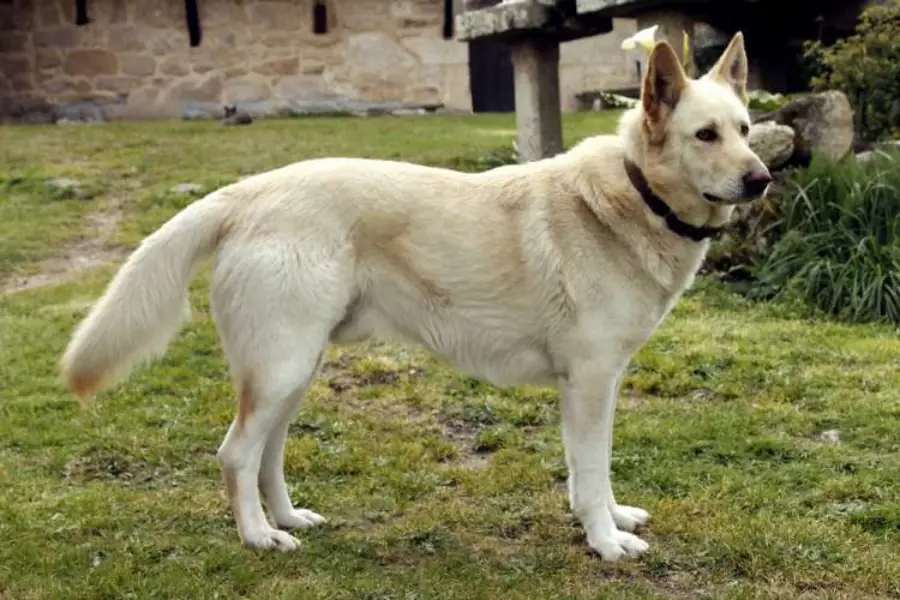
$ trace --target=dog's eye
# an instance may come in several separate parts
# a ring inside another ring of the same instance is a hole
[[[700,130],[696,133],[696,138],[704,142],[713,142],[718,139],[718,135],[715,129],[709,128],[705,128]]]
[[[742,124],[740,129],[741,135],[746,138],[749,134],[750,129],[749,125],[745,124]]]

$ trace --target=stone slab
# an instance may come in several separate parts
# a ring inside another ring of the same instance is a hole
[[[581,14],[596,14],[611,17],[633,17],[643,11],[664,8],[668,10],[677,10],[686,6],[714,2],[722,4],[721,0],[683,0],[674,3],[666,0],[576,0],[576,11]],[[729,0],[736,3],[742,0]]]
[[[463,12],[456,17],[457,40],[464,41],[487,37],[500,38],[520,35],[540,30],[550,22],[551,15],[549,6],[539,0],[523,0],[508,4],[497,5],[485,8]]]
[[[496,5],[464,12],[456,17],[457,39],[461,41],[483,38],[489,38],[503,42],[510,42],[539,34],[543,38],[553,39],[560,43],[607,33],[613,30],[612,18],[595,14],[581,15],[547,0],[518,0],[512,3]]]

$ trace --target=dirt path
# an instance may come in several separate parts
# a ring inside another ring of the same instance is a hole
[[[81,274],[84,270],[108,264],[120,259],[128,252],[123,248],[110,247],[109,243],[118,228],[123,216],[119,200],[113,200],[101,211],[88,214],[85,218],[85,229],[83,238],[59,248],[55,255],[38,263],[38,270],[35,274],[23,277],[12,277],[0,282],[0,294],[7,294],[72,281]]]

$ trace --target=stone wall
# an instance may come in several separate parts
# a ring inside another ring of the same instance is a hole
[[[222,104],[235,103],[255,114],[295,113],[322,110],[355,110],[378,102],[444,104],[448,109],[471,110],[467,44],[442,38],[443,0],[327,0],[329,32],[318,36],[312,32],[312,0],[206,0],[199,3],[202,40],[198,47],[190,47],[183,0],[89,0],[89,25],[75,26],[74,0],[18,0],[0,4],[0,115],[31,115],[32,121],[64,117],[73,118],[130,119],[220,115]],[[563,108],[574,108],[574,94],[584,90],[635,82],[631,64],[618,47],[621,40],[635,30],[631,21],[619,21],[612,34],[566,43],[560,52]]]
[[[0,97],[20,103],[64,105],[103,104],[106,118],[170,117],[221,110],[222,103],[237,103],[253,112],[274,112],[308,108],[344,108],[367,102],[443,103],[450,108],[470,109],[467,45],[442,38],[442,0],[328,0],[328,33],[316,36],[312,31],[312,0],[210,0],[200,2],[202,37],[199,47],[190,47],[183,0],[90,0],[88,8],[91,24],[74,26],[74,0],[19,0],[11,5],[0,4]]]

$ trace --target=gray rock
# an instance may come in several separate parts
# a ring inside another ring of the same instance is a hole
[[[172,187],[170,191],[177,194],[182,194],[184,195],[200,193],[204,189],[201,184],[193,183],[181,183]]]
[[[833,444],[839,443],[840,439],[840,430],[834,429],[821,432],[818,437],[818,440]]]
[[[790,158],[794,151],[794,140],[795,132],[790,127],[772,122],[764,122],[750,126],[749,144],[752,149],[770,170],[774,170],[784,165]]]
[[[59,189],[77,189],[81,184],[77,181],[72,179],[66,178],[56,178],[46,182],[50,186]]]
[[[794,155],[791,160],[806,161],[814,154],[821,154],[835,160],[839,159],[850,151],[854,140],[853,112],[847,96],[840,91],[832,90],[826,92],[811,94],[789,102],[777,110],[759,116],[755,119],[756,123],[769,121],[790,127],[795,131],[794,144]]]

